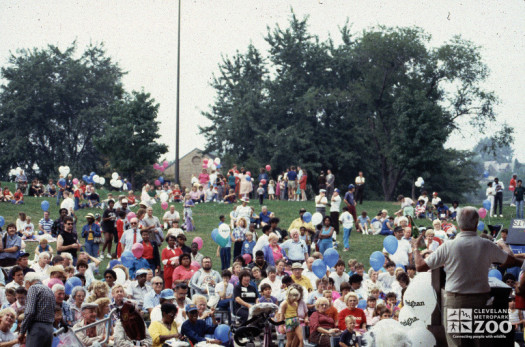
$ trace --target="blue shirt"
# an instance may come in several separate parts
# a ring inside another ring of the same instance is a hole
[[[366,224],[370,225],[369,222],[369,218],[368,216],[364,217],[361,215],[359,216],[358,217],[359,223],[364,226]]]
[[[261,212],[259,215],[259,217],[260,221],[265,223],[269,224],[270,220],[270,216],[271,212],[269,211],[268,210],[266,215]]]
[[[213,334],[216,327],[207,325],[204,320],[197,320],[195,324],[191,324],[190,320],[186,320],[181,327],[181,334],[185,336],[194,344],[198,343],[205,340],[204,336],[207,334]]]
[[[352,205],[355,205],[354,197],[353,193],[349,192],[347,192],[344,197],[344,201],[345,200]]]
[[[89,232],[90,231],[92,231],[93,235],[93,237],[101,237],[101,230],[99,225],[95,223],[91,224],[92,225],[87,224],[83,226],[81,236],[84,237],[86,242],[92,242],[95,240],[88,240]]]
[[[158,305],[159,305],[160,295],[161,294],[157,294],[154,290],[152,290],[145,295],[144,299],[144,303],[143,307],[144,309],[153,308]]]
[[[300,240],[296,242],[292,239],[290,239],[286,241],[281,245],[281,248],[287,252],[287,255],[290,260],[294,261],[305,260],[305,253],[308,253],[308,249],[304,241]]]
[[[288,172],[287,175],[289,181],[295,181],[297,178],[297,173],[293,170],[292,170]]]
[[[145,269],[149,269],[151,267],[146,259],[141,257],[142,258],[136,259],[134,260],[130,268],[129,269],[129,275],[131,279],[135,279],[135,275],[136,271],[143,268]]]
[[[388,228],[387,223],[391,222],[389,221],[391,220],[387,219],[383,222],[382,227],[380,234],[383,235],[393,235],[393,231]]]
[[[253,253],[253,249],[257,242],[252,239],[250,242],[246,240],[243,243],[242,248],[241,255],[247,254],[251,254],[250,255]]]
[[[16,246],[18,247],[18,251],[14,252],[0,252],[0,259],[6,259],[11,258],[16,259],[18,256],[19,252],[21,248],[21,238],[17,235],[16,234],[12,236],[5,234],[4,238],[2,238],[2,243],[5,237],[6,242],[4,248],[5,249],[10,248]]]

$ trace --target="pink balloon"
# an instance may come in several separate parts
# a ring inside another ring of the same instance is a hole
[[[203,164],[207,164],[208,163],[208,159],[206,158],[203,159]]]
[[[48,285],[48,286],[51,290],[52,288],[55,284],[59,284],[64,285],[64,284],[60,279],[56,278],[53,278],[49,280]]]
[[[132,247],[132,252],[135,257],[138,258],[142,257],[144,250],[144,249],[143,245],[139,243],[135,243]]]
[[[486,217],[487,211],[485,208],[481,207],[478,211],[479,216],[482,220],[483,219]]]
[[[162,172],[166,171],[165,170],[165,168],[161,166],[160,168],[159,166],[159,170]]]
[[[136,214],[133,212],[129,212],[126,217],[129,223],[129,220],[130,222],[132,218],[136,218]]]
[[[165,210],[168,208],[168,202],[163,202],[161,203],[161,207],[164,211]]]
[[[192,242],[193,243],[197,243],[198,247],[198,250],[201,250],[203,246],[203,241],[201,237],[195,237]]]
[[[249,264],[251,262],[252,258],[250,254],[245,254],[242,256],[246,264]]]
[[[169,166],[169,163],[166,159],[163,163],[163,167],[166,168]]]
[[[251,172],[249,171],[247,171],[246,174],[251,177]]]
[[[76,178],[75,177],[72,181],[74,185],[77,185],[79,182],[80,181]]]
[[[193,266],[199,269],[201,268],[201,266],[199,262],[195,261],[194,260],[191,264],[191,266]]]
[[[262,179],[260,183],[262,183],[264,186],[267,182],[266,179]]]
[[[271,166],[270,165],[266,165],[265,169],[267,170],[265,171],[271,171]]]
[[[155,186],[160,186],[161,184],[159,180],[158,179],[154,181]]]
[[[204,169],[208,168],[207,167],[207,164],[203,164],[202,167]]]
[[[155,163],[153,166],[154,169],[158,170],[160,166],[159,165],[158,163]]]

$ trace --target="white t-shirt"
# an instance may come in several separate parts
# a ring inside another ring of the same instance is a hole
[[[383,292],[386,293],[387,293],[392,290],[392,285],[395,280],[395,275],[392,275],[392,276],[387,272],[379,274],[378,280],[381,284],[383,288]]]
[[[344,273],[340,276],[336,273],[338,272],[334,272],[330,274],[330,278],[331,278],[334,280],[335,290],[339,292],[340,290],[340,285],[344,282],[348,282],[349,280],[349,276],[347,273],[343,272]]]
[[[342,201],[340,196],[338,195],[334,197],[333,197],[331,201],[330,212],[339,212],[340,210],[341,201]]]
[[[487,199],[488,198],[494,197],[496,193],[494,187],[487,187],[486,192]]]
[[[321,197],[320,195],[319,195],[315,197],[315,201],[316,205],[314,206],[318,207],[323,208],[321,207],[326,207],[327,201],[328,203],[326,196]]]
[[[165,212],[164,216],[163,214],[163,219],[167,218],[168,219],[173,220],[178,220],[180,219],[180,215],[178,211],[175,210],[174,213],[172,213],[169,211]]]
[[[415,202],[411,199],[406,197],[405,196],[404,201],[401,202],[401,207],[402,209],[406,207],[412,206],[414,203]]]
[[[428,196],[425,196],[421,195],[420,197],[419,195],[418,201],[421,200],[423,200],[426,206],[426,203],[427,205],[429,198],[428,200]]]
[[[222,281],[218,283],[217,284],[215,287],[215,292],[218,296],[224,289],[224,282]],[[229,283],[226,289],[226,297],[233,296],[233,291],[234,289],[233,284]]]
[[[402,266],[407,266],[409,263],[409,254],[412,253],[412,249],[410,244],[407,240],[403,239],[399,240],[397,240],[398,242],[398,246],[396,251],[390,258],[391,260],[397,264],[404,265]],[[382,252],[386,252],[385,248]]]
[[[266,234],[263,234],[263,235],[259,237],[253,249],[252,254],[254,260],[255,258],[257,250],[258,251],[264,249],[262,248],[269,244],[268,237]]]
[[[441,198],[439,197],[434,197],[432,200],[432,205],[437,205],[441,200]]]
[[[353,216],[347,211],[345,211],[340,215],[339,220],[340,221],[342,222],[343,228],[348,229],[352,228],[354,224]]]
[[[365,177],[363,177],[357,176],[355,179],[355,183],[359,185],[360,184],[364,184],[365,182]]]
[[[237,218],[246,218],[249,222],[252,212],[251,207],[247,205],[245,206],[241,206],[238,206],[236,210],[237,214]]]
[[[67,209],[69,215],[72,213],[70,212],[74,210],[74,203],[73,199],[69,198],[67,198],[63,200],[60,206],[61,210],[63,208]]]

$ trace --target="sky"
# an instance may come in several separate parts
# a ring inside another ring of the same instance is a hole
[[[208,120],[200,114],[214,102],[215,93],[210,83],[222,56],[233,56],[237,51],[244,52],[251,42],[267,56],[265,37],[267,26],[287,26],[291,7],[299,17],[309,16],[309,31],[325,40],[329,35],[338,39],[338,28],[349,22],[356,33],[378,25],[395,26],[419,26],[432,36],[431,45],[437,46],[459,34],[480,46],[483,59],[492,73],[485,86],[495,92],[500,101],[496,108],[499,124],[505,122],[515,128],[515,152],[517,159],[525,163],[525,92],[525,0],[489,1],[428,1],[406,0],[387,1],[367,0],[361,1],[299,0],[293,1],[270,0],[183,0],[181,14],[180,135],[180,156],[197,147],[203,149],[206,142],[197,127],[207,125]],[[128,73],[123,79],[125,90],[143,90],[150,93],[160,105],[158,118],[161,123],[159,141],[169,146],[168,160],[175,160],[176,69],[177,57],[177,1],[132,1],[128,0],[80,1],[14,1],[2,0],[0,4],[0,66],[6,66],[9,55],[21,48],[45,47],[52,44],[64,49],[76,40],[80,52],[90,43],[104,43],[108,55]],[[447,146],[462,149],[471,149],[481,136],[476,130],[467,128],[462,134],[456,133],[447,141]]]

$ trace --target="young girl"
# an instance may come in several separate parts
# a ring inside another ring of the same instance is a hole
[[[191,198],[189,194],[185,196],[184,209],[183,211],[185,220],[185,230],[188,231],[196,231],[195,227],[193,223],[192,212],[192,208],[194,205],[194,203]]]
[[[247,229],[247,223],[245,218],[240,218],[237,223],[237,227],[231,232],[231,239],[234,243],[233,257],[234,259],[238,256],[242,254],[243,244],[245,240],[245,235],[248,230]]]
[[[35,250],[35,255],[38,256],[43,252],[48,252],[50,255],[53,254],[53,250],[51,246],[48,244],[48,240],[46,238],[42,238],[39,243],[39,245]]]
[[[31,218],[30,216],[26,216],[26,222],[24,226],[23,225],[22,238],[24,240],[34,240],[35,236],[34,235],[34,225],[35,224],[31,223]]]
[[[177,202],[181,202],[182,196],[181,189],[180,191],[180,186],[177,184],[175,184],[173,189],[171,193],[172,197],[172,201]]]
[[[276,195],[275,188],[275,182],[274,180],[270,180],[268,186],[268,190],[269,200],[275,200],[275,193]]]
[[[19,216],[16,221],[16,230],[20,237],[21,235],[22,237],[26,221],[26,214],[23,212],[19,212]]]
[[[362,211],[361,216],[358,217],[358,222],[363,234],[367,235],[369,234],[370,224],[370,219],[367,215],[367,213],[366,211]]]
[[[367,300],[367,306],[365,310],[364,309],[367,323],[367,326],[372,326],[376,324],[379,320],[379,316],[376,310],[377,299],[373,296],[369,296]]]
[[[303,342],[302,329],[300,325],[298,314],[298,302],[300,294],[298,290],[292,287],[287,294],[287,299],[281,304],[280,309],[280,313],[281,317],[284,317],[285,321],[286,336],[287,338],[286,347],[291,347],[294,339],[297,339],[299,342],[299,347],[303,347]],[[307,317],[305,317],[305,324],[307,324]]]
[[[252,231],[248,231],[245,235],[246,239],[244,240],[242,245],[241,256],[245,254],[247,254],[252,255],[254,246],[255,246],[257,241],[253,240],[253,233]],[[234,253],[235,255],[235,250]]]

